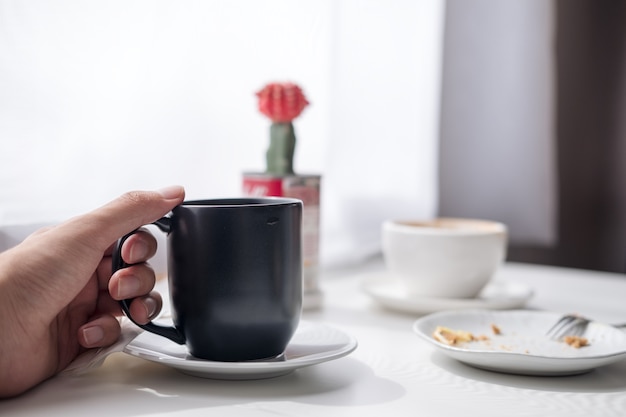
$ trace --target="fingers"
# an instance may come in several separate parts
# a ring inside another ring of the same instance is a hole
[[[138,264],[116,271],[109,281],[109,293],[114,300],[122,300],[134,298],[129,307],[130,313],[134,321],[143,324],[147,323],[155,317],[160,312],[162,305],[162,299],[159,293],[155,292],[151,292],[155,283],[155,275],[153,270],[146,264]]]
[[[86,348],[92,348],[109,346],[117,341],[121,333],[120,325],[117,319],[112,315],[100,315],[79,328],[77,337],[80,345]],[[131,303],[130,308],[131,315],[136,322],[140,324],[146,324],[158,315],[162,306],[162,299],[159,293],[153,292],[152,294],[137,298]]]
[[[162,308],[162,298],[160,294],[156,292],[151,292],[150,294],[137,297],[133,299],[129,307],[133,320],[140,324],[145,324],[157,317]],[[109,297],[101,297],[98,302],[98,306],[97,311],[114,316],[121,316],[122,314],[121,308],[119,302]]]
[[[146,324],[157,316],[162,307],[162,299],[159,293],[153,292],[146,296],[135,298],[130,305],[129,308],[133,320],[140,324]]]
[[[82,216],[78,217],[67,223],[63,226],[74,231],[75,235],[84,237],[85,242],[95,246],[102,254],[114,242],[119,238],[142,226],[150,223],[160,218],[182,202],[185,194],[183,186],[173,186],[157,191],[138,191],[126,193],[102,207]]]
[[[100,287],[108,288],[108,292],[113,300],[134,299],[129,307],[133,320],[141,324],[146,324],[160,312],[162,305],[162,297],[156,292],[150,293],[154,286],[156,280],[154,270],[145,262],[156,253],[157,245],[156,240],[152,234],[141,229],[136,233],[130,236],[124,243],[121,249],[122,257],[130,266],[117,271],[108,279],[100,279]],[[119,311],[119,305],[115,309],[103,310],[108,312]],[[108,277],[109,275],[100,273],[100,277]],[[110,274],[110,262],[105,262],[108,266]]]
[[[124,243],[121,251],[122,259],[128,264],[135,264],[147,261],[149,259],[156,253],[157,247],[157,242],[153,235],[146,230],[140,229],[138,232],[130,236]]]
[[[115,317],[108,315],[104,315],[96,318],[80,327],[77,335],[79,344],[86,348],[102,347],[111,345],[117,341],[120,335],[121,331],[119,323]]]
[[[114,241],[136,229],[159,219],[183,201],[185,193],[183,187],[175,186],[153,192],[139,191],[127,193],[98,209],[63,224],[63,231],[74,237],[76,241],[90,247],[102,256]],[[122,249],[122,257],[127,263],[136,264],[118,271],[112,275],[108,283],[108,289],[112,298],[116,300],[134,298],[130,306],[131,315],[136,322],[145,324],[159,313],[163,301],[158,293],[147,295],[153,287],[155,281],[154,272],[144,262],[155,254],[157,242],[148,233],[141,231],[128,238]],[[102,315],[80,327],[78,336],[80,344],[86,348],[106,346],[115,342],[120,334],[119,322],[111,315]],[[110,276],[102,271],[98,271],[99,276]]]
[[[157,250],[157,243],[155,237],[148,231],[144,229],[139,229],[136,233],[130,236],[124,243],[121,250],[122,258],[127,264],[140,264],[146,262],[154,256]],[[99,286],[100,290],[109,288],[109,282],[112,272],[112,265],[110,257],[104,257],[98,267],[98,272]],[[104,253],[110,255],[110,249]]]
[[[111,277],[108,284],[108,289],[111,296],[114,300],[122,300],[142,296],[147,294],[153,289],[155,282],[155,275],[153,270],[146,264],[139,264],[137,265],[132,265],[126,268],[116,271]]]

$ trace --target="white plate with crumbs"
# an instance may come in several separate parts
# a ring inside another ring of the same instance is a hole
[[[587,346],[575,347],[563,341],[552,340],[545,335],[563,314],[554,312],[518,310],[503,311],[483,310],[459,310],[434,313],[423,317],[414,322],[413,329],[419,337],[431,344],[441,352],[463,363],[486,370],[514,374],[548,376],[581,374],[626,358],[626,332],[606,324],[595,322],[590,323],[582,337],[588,342]],[[432,335],[436,332],[446,335],[446,330],[451,330],[458,342],[450,344],[439,341]],[[463,341],[472,337],[471,341]]]

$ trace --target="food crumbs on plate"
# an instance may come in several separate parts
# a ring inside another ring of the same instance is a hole
[[[454,330],[444,326],[437,326],[432,335],[434,339],[442,343],[452,346],[472,342],[484,342],[485,345],[491,345],[491,339],[484,334],[476,335],[468,331],[462,330]],[[562,341],[572,347],[578,349],[589,345],[588,339],[580,336],[564,336]],[[490,325],[491,332],[496,336],[502,335],[502,332],[499,326],[494,323]],[[501,344],[497,348],[504,351],[514,351],[513,346]],[[522,353],[530,354],[529,350],[525,349]]]
[[[577,349],[589,345],[588,339],[583,337],[575,336],[565,336],[563,339],[564,342],[569,345]]]
[[[442,326],[437,326],[435,330],[432,334],[433,338],[442,343],[449,345],[458,345],[458,344],[476,341],[483,341],[487,342],[490,340],[488,336],[484,335],[475,335],[470,332],[462,330],[455,330]]]
[[[455,330],[442,326],[437,326],[435,330],[432,334],[433,338],[442,343],[449,345],[455,345],[466,342],[470,342],[474,340],[474,336],[469,332],[461,330]]]

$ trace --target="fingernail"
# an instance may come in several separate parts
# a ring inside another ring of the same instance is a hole
[[[136,296],[138,291],[140,288],[141,284],[138,278],[134,276],[126,276],[119,279],[118,288],[118,299],[124,299]]]
[[[82,332],[84,340],[87,346],[93,346],[97,344],[104,339],[104,332],[102,328],[98,326],[93,326],[91,327],[84,328]]]
[[[147,315],[150,320],[153,319],[157,312],[157,303],[153,298],[149,297],[148,297],[143,300],[144,302],[144,306],[146,310]]]
[[[163,188],[157,191],[160,194],[167,200],[179,198],[184,191],[184,190],[182,186],[174,185],[175,186],[171,186]]]
[[[137,241],[131,246],[130,251],[129,257],[130,257],[129,263],[135,263],[145,261],[148,254],[148,247],[145,243],[141,241]]]

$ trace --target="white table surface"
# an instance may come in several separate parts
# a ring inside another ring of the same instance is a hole
[[[18,398],[0,401],[0,416],[124,416],[128,415],[173,416],[453,416],[626,416],[626,360],[581,375],[564,377],[535,377],[500,374],[472,368],[445,356],[417,337],[410,329],[417,316],[386,311],[380,308],[358,287],[361,274],[384,269],[380,260],[373,260],[358,267],[325,272],[321,277],[325,304],[320,310],[305,312],[302,319],[331,325],[356,337],[360,343],[357,350],[345,358],[298,370],[288,376],[258,381],[217,381],[188,376],[165,366],[120,353],[111,355],[100,368],[78,377],[56,377]],[[626,275],[520,264],[506,264],[495,278],[528,284],[536,292],[526,307],[564,312],[578,312],[606,322],[626,322]]]

